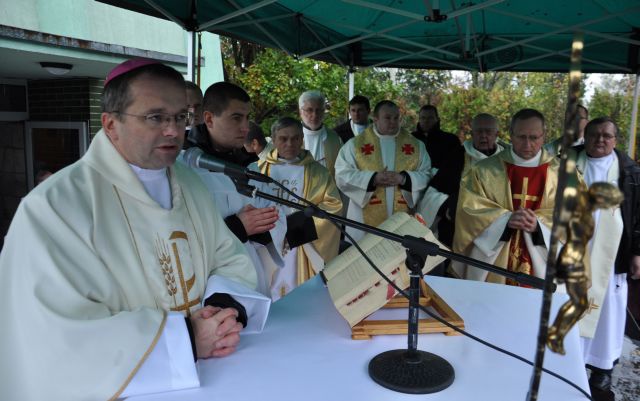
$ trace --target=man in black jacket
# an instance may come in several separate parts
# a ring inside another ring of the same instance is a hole
[[[355,95],[349,102],[349,113],[350,119],[344,123],[334,128],[334,130],[342,140],[344,144],[350,139],[362,133],[369,125],[370,121],[369,122],[370,104],[369,99],[361,95]]]
[[[455,135],[441,130],[437,108],[432,105],[426,105],[421,107],[419,114],[419,120],[416,130],[411,134],[424,143],[430,158],[432,167],[441,168],[451,157],[460,156],[463,151],[460,141]]]

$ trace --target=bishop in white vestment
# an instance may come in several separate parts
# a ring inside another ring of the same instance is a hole
[[[262,330],[270,301],[251,289],[257,284],[254,268],[238,240],[229,232],[198,177],[188,169],[174,163],[181,148],[186,125],[190,122],[182,74],[153,60],[132,59],[112,69],[105,82],[102,119],[103,129],[96,135],[86,154],[77,162],[53,175],[24,198],[14,217],[0,256],[0,318],[4,324],[0,332],[0,400],[102,400],[199,386],[195,359],[229,355],[235,350],[244,323],[246,332]]]

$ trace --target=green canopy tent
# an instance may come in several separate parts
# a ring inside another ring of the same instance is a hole
[[[443,1],[367,0],[97,0],[112,5],[174,21],[190,32],[208,31],[279,49],[295,57],[308,57],[338,64],[351,69],[355,67],[390,67],[482,71],[525,71],[564,72],[568,70],[571,42],[575,30],[584,33],[582,71],[589,73],[638,73],[640,69],[640,2],[636,0],[540,0],[536,1],[490,0],[471,2],[456,0]],[[637,86],[634,110],[637,109]],[[636,132],[633,115],[632,132]]]

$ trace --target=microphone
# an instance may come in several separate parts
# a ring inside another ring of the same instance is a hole
[[[274,182],[272,178],[268,176],[233,163],[227,162],[205,153],[199,147],[191,147],[184,152],[183,159],[188,166],[202,168],[214,172],[222,173],[233,179],[250,179],[256,181],[268,183]]]

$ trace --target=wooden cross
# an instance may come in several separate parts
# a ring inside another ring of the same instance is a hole
[[[522,204],[521,205],[522,209],[527,207],[526,203],[527,201],[531,201],[533,202],[538,200],[538,196],[528,195],[528,185],[529,177],[524,177],[523,180],[522,194],[516,194],[512,196],[514,197],[512,198],[521,200]]]

